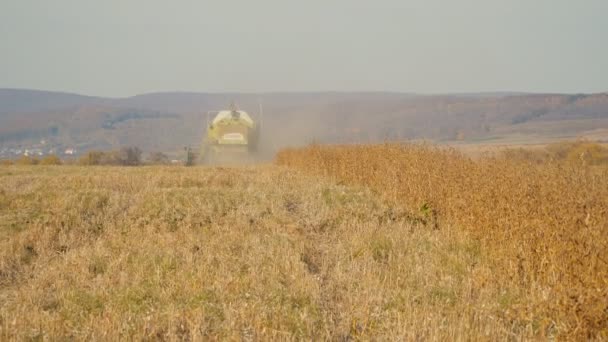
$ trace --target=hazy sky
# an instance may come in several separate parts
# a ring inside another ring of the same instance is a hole
[[[57,90],[104,96],[125,96],[154,91],[254,92],[277,91],[393,91],[427,93],[505,91],[568,92],[608,92],[608,0],[329,0],[241,0],[0,0],[0,87]]]

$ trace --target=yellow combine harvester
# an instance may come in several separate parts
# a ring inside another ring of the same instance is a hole
[[[200,160],[204,163],[217,163],[245,161],[251,159],[257,151],[260,132],[260,128],[247,112],[240,110],[232,103],[229,110],[217,111],[211,111],[207,113],[207,134],[204,140],[201,149],[201,156]],[[262,116],[261,107],[260,107],[260,120]]]

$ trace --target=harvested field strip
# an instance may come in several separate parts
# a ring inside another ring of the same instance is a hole
[[[139,340],[143,339],[200,340],[306,339],[319,340],[408,340],[417,339],[456,340],[502,339],[534,336],[536,327],[524,321],[512,322],[503,314],[516,304],[517,293],[499,292],[497,287],[479,285],[490,277],[492,266],[476,240],[463,233],[443,227],[438,230],[364,188],[343,185],[276,166],[238,168],[122,167],[10,167],[0,169],[0,340]]]

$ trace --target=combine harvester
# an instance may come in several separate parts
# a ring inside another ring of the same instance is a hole
[[[254,161],[257,153],[263,115],[261,104],[259,115],[259,124],[256,124],[248,113],[238,109],[235,104],[231,104],[230,110],[214,111],[207,112],[207,133],[202,145],[199,160],[204,164],[230,164]]]

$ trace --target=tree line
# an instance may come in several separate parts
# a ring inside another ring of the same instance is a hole
[[[103,165],[126,166],[155,165],[165,165],[170,164],[169,156],[161,152],[151,152],[144,161],[143,156],[143,152],[137,147],[124,147],[117,150],[109,151],[103,151],[95,150],[89,151],[75,160],[61,160],[57,155],[50,155],[39,158],[32,156],[23,156],[15,160],[0,160],[0,165],[51,165],[74,164],[86,166]]]

